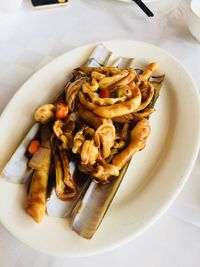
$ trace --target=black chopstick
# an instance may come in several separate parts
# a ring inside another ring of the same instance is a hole
[[[148,17],[153,17],[154,15],[150,9],[141,1],[143,0],[131,0],[133,1],[139,6]]]

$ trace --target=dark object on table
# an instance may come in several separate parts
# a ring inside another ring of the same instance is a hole
[[[150,9],[140,0],[133,0],[143,11],[148,17],[153,17],[154,15]]]
[[[63,6],[67,5],[68,1],[69,0],[31,0],[33,8],[40,9],[46,8]]]

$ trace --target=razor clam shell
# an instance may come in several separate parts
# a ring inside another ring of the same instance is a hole
[[[71,200],[63,201],[58,198],[56,194],[55,188],[52,190],[50,198],[47,202],[47,208],[46,210],[48,215],[52,217],[56,217],[63,218],[67,217],[72,211],[74,208],[78,200],[80,199],[87,189],[90,183],[90,179],[87,179],[82,188],[78,188],[78,194],[76,198]],[[75,164],[70,162],[70,173],[73,175],[75,171]]]
[[[67,201],[63,201],[61,200],[57,197],[55,187],[52,190],[51,195],[48,201],[47,202],[46,210],[48,215],[52,217],[59,217],[63,218],[67,216],[71,209],[71,200]],[[69,164],[70,169],[70,173],[73,175],[75,169],[75,165],[72,163]]]
[[[122,181],[127,169],[129,164],[127,163],[121,171],[119,176],[111,181],[107,184],[99,184],[93,181],[90,185],[83,199],[77,205],[74,210],[74,216],[72,226],[74,231],[79,235],[87,239],[91,239],[98,228],[110,205]]]
[[[34,138],[38,131],[40,126],[38,122],[37,124],[34,124],[30,131],[27,134],[14,153],[6,165],[2,172],[2,174],[8,182],[17,183],[24,183],[31,175],[32,171],[29,167],[28,169],[27,163],[28,159],[25,155],[28,146],[32,139]]]
[[[54,188],[52,192],[51,199],[47,203],[47,212],[49,216],[63,218],[69,216],[73,209],[74,216],[73,225],[73,229],[80,235],[86,238],[91,238],[96,231],[102,220],[106,212],[109,207],[114,196],[121,182],[120,180],[117,181],[119,184],[113,182],[105,185],[96,184],[98,183],[92,181],[90,185],[90,180],[89,178],[76,199],[71,201],[65,202],[57,198]],[[81,223],[80,218],[83,211],[83,202],[86,201],[86,203],[93,203],[93,200],[89,201],[91,194],[94,198],[95,191],[100,197],[102,193],[102,189],[106,190],[105,191],[104,199],[101,201],[104,202],[104,205],[99,213],[95,213],[97,208],[93,206],[94,212],[88,212],[92,209],[85,207],[86,211],[86,215],[88,219]],[[151,83],[156,87],[155,89],[159,91],[163,83],[165,75],[159,76],[152,76]],[[122,57],[115,62],[116,67],[118,63],[122,62]],[[87,191],[82,201],[80,199],[84,194],[87,189]],[[129,61],[125,61],[132,65],[133,59]],[[73,173],[73,169],[70,168],[71,173]],[[123,178],[121,176],[121,181]],[[80,208],[78,212],[78,207]],[[122,169],[126,172],[126,170]],[[80,200],[78,204],[77,203]]]
[[[70,213],[72,208],[72,204],[71,201],[66,201],[66,202],[59,199],[58,198],[56,194],[55,189],[52,190],[52,191],[50,200],[47,202],[46,211],[48,215],[48,216],[52,217],[56,217],[63,218],[67,217],[69,213]]]
[[[153,98],[148,107],[150,108],[154,108],[154,107],[159,96],[160,91],[163,84],[164,83],[165,75],[161,75],[159,76],[154,76],[150,77],[149,81],[153,86],[155,90],[155,93]]]
[[[114,63],[113,66],[120,68],[118,69],[123,69],[130,68],[133,63],[134,59],[135,58],[131,58],[122,57],[118,58]]]
[[[91,181],[90,177],[88,179],[84,184],[83,186],[79,191],[76,198],[72,200],[64,201],[60,200],[57,196],[54,188],[53,187],[52,192],[50,198],[47,203],[47,214],[52,217],[57,217],[62,218],[66,217],[71,213],[75,206],[77,202],[83,195],[87,189]],[[97,67],[101,66],[106,65],[112,53],[102,44],[99,44],[93,51],[89,58],[87,64],[86,62],[86,66],[91,67]],[[73,168],[73,163],[71,164],[70,162],[70,172],[73,173],[74,171],[75,165]]]
[[[81,236],[87,239],[91,239],[94,234],[99,226],[109,207],[125,174],[126,170],[128,167],[129,163],[127,163],[120,173],[120,175],[114,180],[107,184],[99,184],[93,181],[88,188],[87,191],[82,200],[78,202],[73,211],[73,221],[72,226],[74,231]],[[135,58],[120,57],[112,64],[120,69],[130,68]],[[96,201],[99,202],[99,206],[97,205]]]
[[[127,169],[130,162],[124,166],[124,167],[120,173],[119,177],[115,180],[114,180],[109,183],[104,185],[102,184],[98,184],[94,182],[91,183],[84,197],[80,203],[79,201],[73,212],[73,219],[72,226],[74,231],[79,235],[87,239],[91,239],[95,233],[103,219],[116,193],[125,174]],[[150,104],[152,108],[154,107],[159,95],[159,93],[164,81],[165,75],[155,76],[151,77],[150,81],[154,87],[156,92],[155,96]]]
[[[88,60],[86,64],[86,66],[91,67],[97,67],[106,65],[111,56],[112,52],[107,49],[103,44],[100,44],[94,49]]]
[[[22,183],[31,176],[32,170],[27,167],[28,160],[25,156],[25,153],[30,142],[34,137],[36,133],[39,128],[39,124],[37,122],[30,130],[22,142],[18,147],[6,165],[2,172],[2,174],[6,179],[8,182],[17,183]],[[94,50],[90,56],[88,60],[86,65],[89,66],[93,67],[101,65],[105,65],[108,61],[111,55],[111,52],[107,50],[105,46],[103,44],[99,44]]]

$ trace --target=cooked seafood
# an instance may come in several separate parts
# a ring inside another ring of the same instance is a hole
[[[40,126],[39,123],[36,123],[27,134],[24,139],[20,144],[19,146],[12,156],[3,170],[2,174],[6,179],[8,181],[14,183],[22,183],[26,181],[28,179],[32,172],[32,170],[28,168],[27,163],[27,159],[25,155],[28,146],[32,139],[34,139],[38,131]]]
[[[158,67],[158,63],[152,63],[148,65],[141,75],[144,80],[148,81],[148,80],[156,70]]]
[[[79,173],[78,175],[74,175],[77,173],[77,168],[75,168],[74,162],[70,161],[68,170],[71,175],[71,179],[73,176],[73,180],[75,180],[74,176],[78,176],[75,183],[76,189],[76,195],[72,198],[71,198],[66,201],[61,200],[57,196],[56,189],[51,187],[51,193],[49,198],[47,202],[47,215],[55,217],[60,217],[62,218],[68,216],[71,212],[79,199],[85,192],[90,183],[90,177],[85,177],[84,174]],[[74,90],[73,94],[65,94],[69,97],[69,101],[72,101],[68,105],[71,113],[68,115],[67,122],[62,125],[62,134],[64,134],[64,141],[61,146],[65,148],[69,146],[71,150],[75,144],[75,139],[73,143],[72,141],[75,135],[72,135],[72,128],[70,122],[74,123],[77,122],[81,115],[83,115],[80,108],[77,113],[77,111],[71,112],[74,108],[76,102],[75,97],[79,90]],[[105,65],[111,56],[111,52],[106,49],[103,45],[99,45],[92,53],[86,65],[87,68],[92,67],[97,67],[101,65]],[[78,80],[84,77],[85,75],[83,72],[74,70],[74,80]],[[92,86],[95,85],[95,82],[92,82]],[[67,88],[71,83],[68,83]],[[72,93],[72,88],[70,92]],[[77,139],[77,143],[79,142]],[[91,122],[92,124],[92,119]]]
[[[106,212],[109,207],[126,172],[128,165],[127,163],[120,173],[119,177],[118,177],[107,184],[99,184],[92,182],[85,195],[81,202],[80,200],[74,210],[73,226],[73,230],[81,236],[87,239],[91,239],[98,228]]]
[[[108,88],[110,86],[114,84],[125,77],[128,76],[129,72],[128,70],[121,70],[123,71],[119,71],[118,73],[111,76],[107,77],[104,78],[99,81],[99,85],[100,89]]]
[[[52,145],[54,164],[55,168],[56,188],[56,194],[58,198],[62,200],[66,200],[70,199],[76,195],[76,189],[75,184],[73,180],[69,171],[69,156],[67,155],[67,151],[63,149],[59,149],[58,145],[53,142],[52,141]]]
[[[38,108],[35,112],[34,117],[36,121],[41,123],[44,124],[50,121],[54,116],[55,109],[55,105],[51,104],[47,104],[45,105],[44,105]]]
[[[28,162],[29,171],[33,173],[28,195],[27,213],[37,222],[41,222],[46,210],[50,216],[64,217],[73,213],[73,229],[80,235],[86,238],[91,238],[97,229],[109,206],[123,178],[129,163],[135,153],[142,150],[145,146],[151,130],[149,119],[154,110],[154,106],[165,76],[152,76],[158,67],[158,63],[151,63],[143,70],[134,69],[130,67],[134,59],[121,58],[112,66],[101,66],[106,64],[112,54],[101,44],[92,54],[86,66],[75,69],[71,81],[67,83],[64,91],[54,103],[42,105],[35,112],[34,117],[41,129],[33,130],[33,134],[27,136],[26,145],[30,144],[26,151],[28,158],[23,162]],[[13,159],[18,155],[17,150],[9,162],[13,164]],[[74,174],[78,172],[78,178]],[[6,173],[7,167],[3,171]]]
[[[94,138],[96,144],[99,150],[99,152],[102,158],[105,159],[109,157],[111,152],[111,148],[113,147],[115,139],[115,128],[113,124],[109,123],[104,123],[95,131]]]
[[[148,137],[150,133],[150,125],[147,119],[142,119],[142,120],[138,122],[131,132],[130,135],[130,142],[125,149],[116,155],[114,157],[112,160],[112,164],[118,168],[118,170],[121,170],[123,167],[132,157],[137,151],[141,151],[144,147],[146,144],[146,140]]]
[[[92,111],[88,110],[82,106],[80,106],[79,111],[79,115],[84,122],[88,123],[88,125],[94,128],[95,129],[97,129],[101,124],[102,126],[103,121],[102,118],[94,114]]]
[[[141,103],[141,93],[138,87],[135,87],[133,93],[133,97],[129,100],[124,102],[111,105],[107,106],[103,106],[95,107],[94,109],[94,113],[100,116],[107,118],[112,118],[118,116],[122,116],[135,111],[140,107]]]
[[[68,103],[69,109],[72,112],[73,111],[75,107],[75,103],[77,95],[83,84],[85,84],[86,80],[85,78],[80,78],[80,79],[73,82],[74,83],[69,84],[66,91],[67,91],[66,96],[66,102]]]
[[[74,231],[79,235],[87,239],[92,238],[98,228],[112,201],[125,174],[127,168],[134,153],[144,147],[148,136],[150,132],[150,126],[147,120],[154,110],[154,107],[164,80],[164,75],[160,76],[152,77],[150,81],[154,88],[154,96],[147,108],[139,112],[135,112],[121,116],[113,118],[113,122],[117,122],[123,126],[120,135],[116,130],[116,140],[114,144],[114,149],[112,149],[112,155],[109,159],[116,168],[121,170],[119,175],[116,179],[112,179],[109,183],[105,184],[97,183],[93,181],[90,185],[82,200],[77,203],[73,213],[73,221],[72,226]],[[130,133],[130,140],[128,146],[126,141],[128,140],[129,130],[130,125],[133,121],[135,125]],[[121,141],[121,147],[119,147]],[[120,148],[122,149],[120,153]]]
[[[38,223],[40,223],[45,213],[46,207],[47,187],[51,161],[51,148],[50,141],[51,133],[45,125],[42,129],[42,140],[40,149],[33,155],[33,157],[29,163],[29,164],[34,171],[29,191],[27,207],[27,213]]]

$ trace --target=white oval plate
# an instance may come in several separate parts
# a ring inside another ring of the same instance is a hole
[[[0,178],[0,221],[14,236],[31,247],[50,254],[66,256],[78,256],[89,255],[106,251],[114,248],[132,239],[149,227],[169,206],[181,190],[194,164],[199,148],[200,124],[200,111],[198,91],[191,77],[182,65],[173,57],[159,48],[146,43],[130,41],[108,41],[103,44],[113,52],[113,59],[118,56],[135,57],[135,67],[141,67],[155,60],[159,63],[159,74],[166,73],[166,79],[156,106],[156,111],[150,119],[152,130],[151,135],[144,150],[135,156],[115,198],[93,240],[85,240],[72,231],[69,220],[46,217],[40,225],[36,224],[24,211],[26,204],[26,196],[23,186],[10,184]],[[71,51],[61,56],[43,68],[29,79],[15,95],[10,102],[0,118],[0,170],[3,167],[33,122],[33,113],[36,107],[43,103],[53,100],[55,95],[60,91],[66,82],[66,74],[70,73],[72,69],[83,64],[96,44],[92,44]]]

